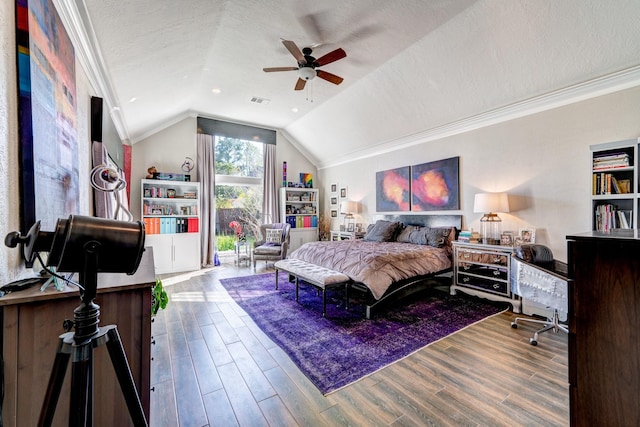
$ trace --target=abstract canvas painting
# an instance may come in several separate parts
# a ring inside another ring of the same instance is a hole
[[[410,207],[410,167],[404,167],[378,172],[376,174],[376,211],[380,212],[391,211],[409,211]]]
[[[70,39],[51,0],[16,0],[16,33],[19,97],[18,102],[20,122],[21,197],[22,202],[21,227],[25,231],[37,220],[41,220],[42,230],[54,230],[57,220],[79,212],[79,185],[76,104],[75,51]]]
[[[459,209],[459,157],[451,158],[417,165],[411,166],[411,211],[452,210]]]

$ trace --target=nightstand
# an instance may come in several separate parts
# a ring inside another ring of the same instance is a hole
[[[349,240],[361,239],[363,238],[365,233],[358,232],[354,232],[342,231],[332,230],[330,233],[330,240],[332,241]]]
[[[511,255],[514,251],[514,247],[460,242],[453,242],[453,283],[450,289],[451,296],[459,291],[491,300],[507,302],[512,305],[514,313],[520,313],[521,302],[518,296],[512,294],[510,284],[510,275]]]

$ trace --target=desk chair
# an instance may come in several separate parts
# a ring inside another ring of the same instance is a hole
[[[540,324],[544,326],[534,333],[533,337],[529,339],[531,345],[537,346],[539,334],[551,330],[557,333],[558,331],[569,332],[567,326],[560,323],[560,313],[568,313],[568,290],[567,265],[554,259],[551,251],[547,246],[536,244],[527,244],[518,247],[512,256],[511,271],[511,289],[513,293],[534,302],[543,304],[554,311],[551,318],[547,320],[540,320],[518,317],[511,324],[512,328],[517,328],[520,322],[527,322]]]

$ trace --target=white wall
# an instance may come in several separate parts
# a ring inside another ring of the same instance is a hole
[[[4,244],[4,238],[8,232],[20,230],[20,199],[19,184],[20,178],[18,113],[17,112],[17,90],[15,24],[14,1],[1,1],[0,6],[0,95],[0,157],[0,182],[4,184],[0,194],[0,247],[0,284],[24,277],[33,275],[33,271],[25,269],[18,249],[7,248]],[[79,162],[80,201],[79,205],[80,213],[86,215],[91,213],[91,189],[88,178],[91,167],[89,123],[90,117],[90,97],[96,93],[91,89],[86,76],[78,60],[76,60],[77,137]]]
[[[150,166],[156,166],[157,170],[163,172],[173,172],[182,173],[181,166],[187,156],[197,161],[197,118],[187,118],[137,143],[132,146],[131,198],[130,203],[132,213],[136,219],[140,219],[140,180],[145,177]],[[299,173],[312,173],[316,178],[318,170],[278,131],[276,135],[277,147],[276,159],[278,166],[278,179],[281,180],[281,174],[282,162],[287,161],[288,181],[298,181]],[[191,173],[193,182],[198,180],[197,167]]]
[[[522,227],[536,227],[536,242],[548,245],[558,259],[566,260],[566,235],[591,230],[591,195],[590,145],[640,137],[640,87],[623,91],[454,136],[335,167],[320,170],[322,193],[328,194],[328,184],[335,182],[348,187],[348,198],[363,201],[363,211],[356,222],[370,222],[375,212],[375,172],[457,156],[460,157],[460,190],[461,210],[453,212],[463,214],[463,227],[479,230],[481,214],[473,213],[473,201],[475,193],[482,192],[505,191],[509,193],[512,213],[500,215],[503,220],[503,230],[517,230]],[[323,211],[328,214],[329,207],[325,200]]]

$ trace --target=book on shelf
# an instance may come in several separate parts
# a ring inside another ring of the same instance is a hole
[[[625,194],[630,193],[631,180],[627,179],[617,179],[614,175],[607,173],[593,173],[593,195]]]
[[[614,205],[608,204],[597,205],[595,209],[595,227],[596,231],[604,232],[608,232],[614,229],[630,229],[633,223],[632,216],[632,211],[619,209]]]
[[[603,155],[594,155],[593,160],[593,168],[594,170],[614,168],[629,167],[630,165],[630,156],[626,153],[611,153]]]

